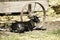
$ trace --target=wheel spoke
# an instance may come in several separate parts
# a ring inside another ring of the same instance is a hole
[[[34,9],[35,11],[36,4],[35,2]]]
[[[33,2],[33,3],[26,4],[29,5],[31,6],[26,7],[26,5],[25,5],[23,9],[24,9],[22,12],[22,16],[24,11],[24,10],[28,10],[27,11],[29,14],[27,16],[31,17],[31,15],[35,15],[36,14],[38,16],[40,16],[40,22],[41,20],[40,25],[41,26],[43,26],[45,22],[45,17],[46,19],[45,15],[46,16],[45,8],[44,8],[42,4],[41,6],[41,4],[37,2]],[[33,6],[33,4],[34,4],[34,5]],[[22,19],[23,19],[23,18],[22,17]]]

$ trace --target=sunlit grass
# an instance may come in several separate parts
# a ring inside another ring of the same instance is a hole
[[[60,29],[58,29],[53,31],[52,30],[52,34],[60,36]]]
[[[6,36],[2,35],[0,36],[0,40],[59,40],[60,39],[60,35],[58,36],[57,36],[51,32],[50,34],[50,32],[40,31],[31,31],[33,32],[28,32],[20,34],[18,33],[14,33],[7,36],[5,35]]]

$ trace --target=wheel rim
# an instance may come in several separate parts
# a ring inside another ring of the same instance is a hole
[[[39,15],[40,16],[40,25],[39,26],[41,27],[41,26],[44,26],[45,23],[45,19],[46,19],[46,12],[45,12],[45,8],[43,7],[43,5],[38,2],[32,2],[25,5],[24,6],[22,9],[20,18],[21,17],[21,21],[23,22],[23,18],[22,17],[23,17],[23,13],[25,9],[29,14],[27,15],[28,17],[32,16],[32,14],[34,14],[35,13],[37,16]],[[36,5],[38,5],[41,6],[38,8],[38,11],[35,11],[36,10]],[[43,15],[39,15],[39,14],[41,14],[40,12],[41,12],[41,10],[39,10],[40,8],[41,7],[42,10],[42,13]],[[31,5],[35,4],[34,7],[32,8]],[[30,5],[30,9],[28,5]],[[34,10],[30,10],[34,8]],[[26,9],[26,7],[28,8]],[[37,12],[38,14],[36,14]],[[27,6],[28,6],[28,7]]]

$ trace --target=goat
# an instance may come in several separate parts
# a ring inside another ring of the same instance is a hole
[[[29,21],[25,22],[20,22],[16,21],[14,24],[13,22],[10,28],[10,31],[13,32],[17,32],[22,33],[26,31],[32,31],[35,26],[35,22],[36,23],[40,22],[39,17],[38,17],[35,15],[31,17]]]

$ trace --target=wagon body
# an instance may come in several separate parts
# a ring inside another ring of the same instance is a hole
[[[48,8],[48,1],[46,0],[22,0],[16,1],[16,0],[14,1],[10,0],[11,1],[7,0],[3,1],[5,0],[0,0],[0,13],[5,13],[9,12],[7,13],[17,12],[21,12],[22,9],[24,5],[25,5],[32,2],[38,2],[41,3],[44,7],[46,11]],[[37,7],[38,9],[38,6]]]

